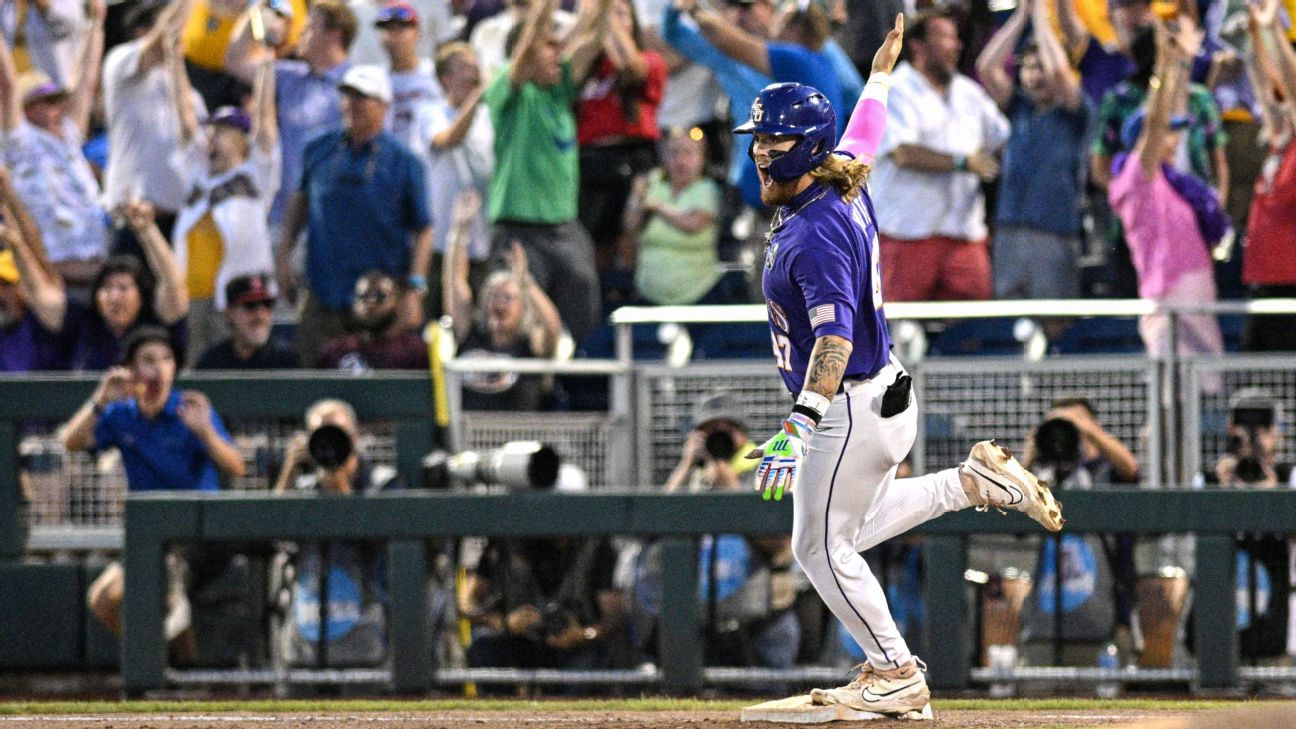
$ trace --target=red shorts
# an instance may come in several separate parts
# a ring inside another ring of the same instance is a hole
[[[989,300],[992,293],[990,259],[986,240],[972,241],[937,236],[919,239],[899,239],[879,234],[884,297],[885,301],[934,301]]]

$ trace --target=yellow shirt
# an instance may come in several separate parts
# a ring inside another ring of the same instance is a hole
[[[1283,0],[1283,4],[1287,12],[1288,18],[1296,18],[1296,0]],[[1296,42],[1296,22],[1292,22],[1287,29],[1287,36],[1289,40]]]
[[[210,70],[223,71],[225,66],[225,54],[231,43],[233,30],[238,15],[225,15],[219,12],[206,0],[199,0],[193,6],[183,31],[181,40],[184,56],[194,64]]]
[[[217,274],[223,259],[223,240],[209,210],[190,230],[187,237],[187,282],[188,292],[191,298],[200,299],[214,298]]]

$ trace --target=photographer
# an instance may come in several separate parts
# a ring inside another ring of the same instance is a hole
[[[349,403],[334,398],[315,402],[305,413],[306,432],[299,432],[294,435],[285,452],[284,462],[273,489],[278,494],[293,488],[333,494],[367,493],[402,488],[395,470],[385,466],[373,467],[359,453],[360,432],[356,413]]]
[[[1292,593],[1291,542],[1285,535],[1265,534],[1246,534],[1238,540],[1240,565],[1237,576],[1238,586],[1239,642],[1243,655],[1252,659],[1281,659],[1287,655],[1292,630],[1290,597]],[[1278,400],[1271,392],[1258,388],[1243,388],[1230,397],[1227,423],[1228,449],[1203,480],[1214,487],[1258,489],[1296,488],[1296,475],[1291,464],[1276,461],[1282,412]]]
[[[321,632],[327,632],[327,666],[374,666],[385,660],[387,590],[385,552],[380,545],[349,542],[322,542],[294,546],[291,568],[285,569],[291,604],[283,629],[282,644],[290,665],[317,665]],[[273,490],[278,494],[291,490],[315,491],[328,496],[350,496],[402,488],[394,469],[388,466],[372,466],[359,452],[361,435],[357,415],[349,403],[334,398],[315,402],[304,415],[306,430],[293,435]],[[328,631],[321,631],[321,601],[326,592],[328,608]]]
[[[1276,462],[1276,453],[1279,440],[1280,411],[1278,402],[1272,394],[1260,388],[1243,388],[1230,397],[1228,420],[1228,452],[1217,461],[1212,473],[1206,479],[1208,483],[1228,488],[1255,488],[1296,487],[1292,464]]]
[[[747,425],[738,402],[731,393],[721,391],[713,394],[701,403],[693,414],[694,428],[685,441],[680,461],[672,472],[664,487],[667,494],[683,490],[694,492],[710,489],[727,490],[739,490],[742,479],[754,473],[757,463],[744,457],[751,444],[747,436]]]
[[[1064,616],[1062,639],[1067,642],[1096,643],[1114,639],[1120,648],[1128,649],[1133,643],[1132,623],[1137,579],[1134,558],[1135,537],[1128,534],[1067,535],[1043,543],[1035,578],[1036,592],[1023,608],[1024,641],[1052,639],[1054,627],[1053,611],[1060,605]],[[1057,489],[1086,489],[1138,484],[1139,465],[1130,448],[1101,426],[1091,403],[1083,396],[1054,400],[1044,418],[1029,436],[1023,465]],[[1062,554],[1061,596],[1056,594],[1057,552]]]
[[[714,664],[789,667],[795,663],[802,639],[801,623],[794,607],[801,592],[807,594],[808,582],[792,570],[791,541],[787,535],[754,535],[722,534],[703,537],[700,550],[700,588],[708,617],[708,660]],[[666,492],[715,490],[734,491],[746,487],[758,463],[743,456],[751,447],[741,404],[730,391],[717,391],[701,402],[693,414],[694,427],[685,440],[681,459],[665,485]],[[641,592],[647,606],[636,603],[636,646],[644,652],[651,652],[657,615],[651,608],[660,589],[658,551],[655,544],[645,545],[638,560],[635,590]]]

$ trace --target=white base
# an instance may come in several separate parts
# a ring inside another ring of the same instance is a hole
[[[902,716],[896,716],[858,710],[840,704],[828,705],[815,705],[807,694],[763,703],[743,709],[741,715],[741,722],[770,722],[796,724],[813,724],[837,721],[867,721],[881,719],[930,720],[934,717],[929,703],[920,711],[912,711]]]

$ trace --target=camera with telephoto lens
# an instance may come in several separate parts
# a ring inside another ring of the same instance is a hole
[[[1241,429],[1241,434],[1229,435],[1228,452],[1237,459],[1234,468],[1234,476],[1239,483],[1246,485],[1264,482],[1266,475],[1259,450],[1261,432],[1273,426],[1275,413],[1274,408],[1258,407],[1247,407],[1231,410],[1231,421],[1234,426]]]
[[[573,611],[560,602],[555,601],[545,605],[541,612],[542,619],[539,628],[540,635],[544,638],[552,637],[560,634],[572,626],[579,624]]]
[[[513,441],[491,451],[465,451],[455,454],[440,449],[428,454],[422,459],[422,473],[423,487],[429,489],[466,488],[480,484],[504,486],[514,488],[551,489],[557,483],[561,460],[555,448],[537,441]]]
[[[733,435],[726,431],[718,431],[707,435],[704,444],[705,452],[714,460],[724,462],[732,460],[738,450]]]
[[[1034,438],[1034,470],[1046,480],[1059,485],[1066,481],[1079,467],[1081,460],[1081,438],[1079,430],[1071,421],[1064,418],[1051,418],[1038,426]]]
[[[354,445],[350,434],[341,427],[329,424],[320,426],[310,433],[307,444],[307,451],[310,458],[315,465],[326,471],[333,471],[343,466],[350,457],[354,449]]]

